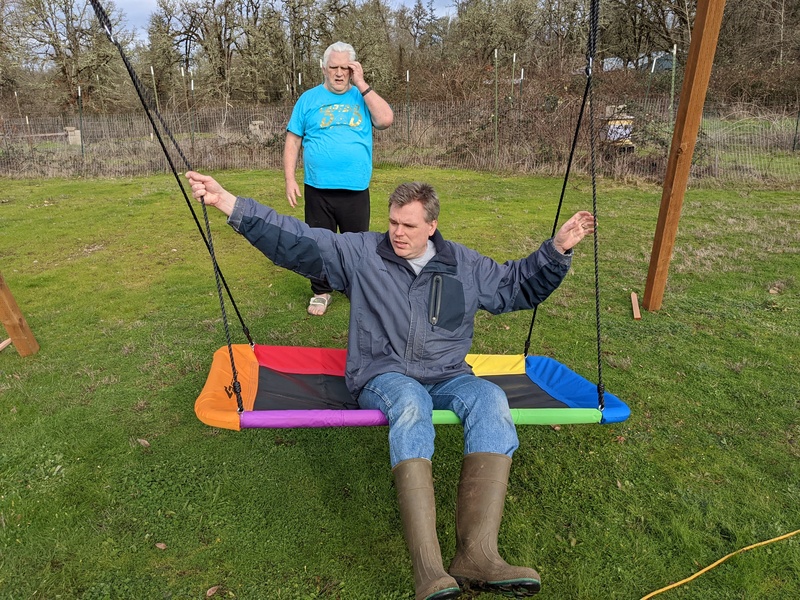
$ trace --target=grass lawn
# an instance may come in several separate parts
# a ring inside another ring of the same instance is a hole
[[[226,342],[209,256],[172,176],[112,180],[6,180],[0,206],[0,270],[42,349],[23,359],[12,346],[0,353],[0,598],[105,599],[413,599],[413,582],[391,479],[385,428],[223,431],[205,426],[194,417],[193,403],[205,380],[212,353]],[[690,575],[736,549],[800,529],[800,201],[795,193],[724,189],[688,191],[662,309],[632,320],[630,292],[643,295],[661,193],[657,187],[623,187],[601,180],[598,194],[603,358],[605,387],[631,405],[630,420],[613,426],[521,427],[499,546],[509,561],[538,567],[543,577],[542,599],[636,599]],[[561,180],[467,172],[386,168],[375,171],[372,229],[385,229],[387,195],[400,182],[418,178],[432,182],[442,197],[441,232],[501,261],[521,257],[550,235]],[[349,305],[338,293],[324,319],[307,316],[308,282],[274,266],[225,225],[220,212],[209,213],[219,263],[245,322],[258,343],[345,347]],[[572,272],[538,314],[531,351],[552,356],[592,380],[596,377],[592,244],[582,244],[576,254]],[[737,555],[706,574],[661,596],[672,599],[800,599],[800,535]],[[439,427],[434,465],[438,506],[438,529],[446,563],[455,551],[455,494],[462,449],[460,426]],[[521,353],[531,314],[502,315],[478,315],[474,352]],[[217,172],[225,187],[290,212],[280,172]],[[590,206],[591,190],[585,181],[571,182],[562,216]],[[245,342],[235,313],[228,307],[233,342]]]

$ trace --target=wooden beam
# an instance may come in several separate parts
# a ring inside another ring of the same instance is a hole
[[[663,188],[660,210],[656,229],[643,302],[644,309],[658,311],[661,307],[685,192],[690,172],[692,158],[702,118],[702,114],[720,29],[725,0],[698,0],[698,4],[673,136]]]
[[[25,320],[11,292],[0,273],[0,319],[16,349],[21,356],[27,356],[38,352],[39,346]]]

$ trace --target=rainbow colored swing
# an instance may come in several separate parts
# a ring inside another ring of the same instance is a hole
[[[158,110],[153,109],[153,102],[112,33],[110,21],[98,0],[90,0],[96,16],[112,44],[117,47],[157,138],[210,254],[214,268],[227,344],[215,352],[206,383],[195,403],[196,416],[205,424],[226,429],[364,426],[388,425],[381,411],[360,409],[345,386],[344,375],[346,350],[336,349],[256,345],[253,341],[216,261],[206,206],[202,205],[205,224],[204,232],[154,118],[154,114],[188,170],[192,168]],[[598,384],[594,384],[552,358],[527,355],[536,312],[535,308],[523,355],[467,355],[466,360],[477,376],[489,379],[502,387],[506,393],[515,423],[520,425],[541,424],[616,423],[628,418],[630,410],[624,402],[604,390],[600,357],[599,314],[597,310],[598,350]],[[241,323],[249,344],[232,344],[228,326],[223,287]],[[587,67],[586,87],[553,229],[555,233],[584,109],[591,90],[591,67]],[[460,424],[458,417],[450,411],[433,411],[433,423],[438,424]],[[593,209],[596,216],[594,165],[592,160]],[[597,292],[597,239],[595,235],[595,284]]]
[[[231,346],[241,389],[242,411],[232,386],[233,375],[227,346],[215,352],[207,381],[195,403],[195,413],[201,421],[212,426],[229,429],[362,426],[388,425],[381,411],[360,409],[351,396],[344,383],[345,349],[335,349],[237,344]],[[626,404],[612,394],[604,393],[604,408],[599,408],[597,386],[552,358],[541,356],[469,354],[466,358],[476,375],[493,381],[506,391],[514,422],[519,425],[540,424],[614,423],[626,420],[631,412]],[[433,410],[433,424],[461,424],[454,412]]]

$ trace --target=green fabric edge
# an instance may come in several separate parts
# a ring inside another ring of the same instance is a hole
[[[599,409],[589,408],[539,408],[529,409],[511,409],[512,417],[516,425],[561,425],[591,423],[600,423],[603,414]],[[445,410],[433,410],[433,425],[460,424],[460,420],[454,412]]]

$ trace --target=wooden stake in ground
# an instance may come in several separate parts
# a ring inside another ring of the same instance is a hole
[[[34,354],[39,351],[39,346],[33,335],[14,298],[0,273],[0,319],[17,351],[22,357]],[[2,347],[6,346],[9,340],[5,340]]]
[[[641,316],[638,299],[638,295],[633,291],[631,294],[631,299],[633,316],[634,320],[641,320]]]

